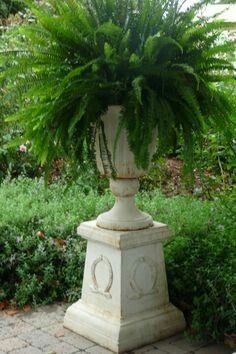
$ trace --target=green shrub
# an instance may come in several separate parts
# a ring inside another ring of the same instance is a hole
[[[76,233],[76,227],[82,221],[91,219],[103,211],[109,209],[114,201],[109,191],[100,196],[92,187],[93,181],[79,180],[68,187],[65,183],[52,184],[45,190],[43,180],[22,179],[3,183],[0,189],[0,299],[11,299],[19,305],[47,303],[61,299],[73,301],[80,297],[86,243]],[[221,338],[224,332],[235,332],[235,285],[234,271],[235,247],[233,201],[228,196],[225,200],[202,201],[189,197],[177,196],[168,199],[156,190],[149,193],[141,192],[137,198],[138,205],[153,215],[154,219],[169,224],[174,236],[165,246],[168,281],[171,301],[184,311],[193,335],[202,338],[206,337]]]
[[[93,217],[96,213],[96,208],[100,209],[96,194],[90,191],[87,195],[81,192],[79,187],[73,185],[69,188],[62,184],[52,185],[45,189],[43,182],[29,179],[21,179],[8,183],[4,183],[0,189],[0,300],[5,298],[12,299],[21,306],[27,303],[37,304],[42,303],[49,303],[58,299],[64,299],[75,300],[78,296],[80,289],[83,270],[84,251],[85,245],[76,234],[76,227],[82,221]],[[42,234],[37,237],[39,230]]]
[[[210,337],[217,339],[221,339],[224,333],[235,333],[236,327],[236,312],[235,308],[236,294],[236,281],[235,274],[236,264],[235,251],[236,247],[235,226],[235,215],[230,207],[229,201],[227,200],[228,206],[220,206],[216,203],[208,205],[210,208],[204,216],[205,220],[201,225],[201,217],[205,211],[197,212],[194,218],[200,218],[197,222],[200,227],[192,227],[191,233],[183,228],[178,232],[179,235],[171,240],[165,247],[170,296],[173,303],[183,310],[191,327],[191,334],[196,337],[206,339]],[[194,221],[189,214],[190,222]]]

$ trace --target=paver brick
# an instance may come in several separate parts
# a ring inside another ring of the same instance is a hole
[[[16,337],[14,337],[10,338],[4,339],[0,341],[0,349],[4,352],[9,352],[14,350],[17,349],[17,350],[22,348],[28,345],[27,344],[27,343],[21,339]]]
[[[8,331],[7,333],[7,327],[1,327],[0,330],[0,341],[7,338],[8,337],[10,336],[7,336]]]
[[[9,353],[12,354],[42,354],[43,352],[43,351],[39,349],[32,346],[27,346],[27,347],[20,349],[15,350]]]
[[[161,344],[162,346],[166,344],[172,344],[177,341],[183,339],[181,338],[185,338],[184,337],[182,333],[177,333],[179,334],[163,339],[159,340],[156,342],[152,344],[152,345],[156,347]]]
[[[160,342],[161,343],[156,343],[155,345],[155,349],[158,350],[167,352],[169,354],[186,354],[187,351],[179,348],[177,347],[173,344],[164,343]]]
[[[1,328],[0,329],[0,339],[5,339],[11,337],[16,336],[22,333],[26,333],[35,329],[33,326],[17,318],[16,320],[15,318],[15,322],[9,324]]]
[[[32,325],[37,328],[40,328],[45,327],[58,322],[58,316],[55,315],[57,314],[51,313],[41,312],[37,311],[39,312],[31,312],[26,314],[22,317],[23,321],[27,322],[27,323]]]
[[[69,330],[64,327],[63,326],[63,322],[59,322],[61,323],[57,323],[50,326],[41,328],[41,330],[54,336],[60,338],[60,337],[64,337],[67,334],[72,333]]]
[[[148,352],[154,348],[152,345],[147,345],[143,347],[135,350],[131,352],[134,354],[137,354],[150,353]]]
[[[14,316],[9,316],[2,314],[4,315],[0,315],[0,330],[1,332],[1,328],[9,325],[15,322],[15,320],[16,320]]]
[[[207,344],[203,342],[191,341],[188,339],[183,337],[183,338],[175,340],[176,341],[171,342],[171,344],[181,349],[186,352],[193,351],[195,351],[205,345]]]
[[[65,315],[66,309],[69,306],[67,305],[45,305],[47,306],[42,306],[38,311],[45,314],[50,316],[51,317],[57,318],[59,319],[63,319]]]
[[[69,331],[69,333],[66,333],[65,336],[60,338],[61,340],[66,342],[74,346],[79,349],[84,350],[93,346],[95,346],[95,343],[79,335]]]
[[[148,354],[176,354],[173,352],[174,353],[169,353],[165,351],[153,348],[152,350],[151,348],[151,350],[144,353]]]
[[[48,353],[65,354],[71,354],[77,352],[78,350],[77,348],[69,344],[64,342],[61,342],[55,345],[51,345],[43,349],[44,353],[50,354]]]
[[[212,344],[205,347],[199,349],[194,352],[197,354],[232,354],[233,350],[224,346],[223,344]]]
[[[45,305],[41,306],[38,310],[39,312],[54,313],[58,312],[59,311],[64,313],[65,311],[68,306],[68,304],[54,304],[50,305]]]
[[[96,345],[92,347],[85,350],[86,353],[93,354],[113,354],[115,353],[105,348],[104,348]]]
[[[58,339],[51,335],[40,330],[35,330],[28,333],[22,334],[19,337],[23,339],[28,343],[37,348],[41,349],[47,346],[56,344],[60,341]]]

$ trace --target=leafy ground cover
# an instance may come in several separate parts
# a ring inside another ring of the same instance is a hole
[[[10,300],[20,306],[27,304],[33,305],[61,300],[73,301],[79,298],[81,287],[86,244],[76,233],[76,228],[80,222],[91,219],[112,206],[113,198],[108,190],[100,196],[86,181],[78,181],[69,185],[60,181],[52,184],[45,189],[43,180],[20,178],[9,182],[4,182],[0,189],[0,301]],[[167,198],[157,190],[150,192],[141,192],[136,199],[140,207],[153,215],[154,219],[169,224],[174,236],[165,246],[166,263],[171,301],[184,311],[188,322],[191,334],[201,338],[206,337],[221,338],[224,332],[233,333],[236,329],[235,298],[236,300],[234,271],[235,267],[235,222],[232,196],[217,198],[213,201],[201,201],[189,196],[178,196]]]

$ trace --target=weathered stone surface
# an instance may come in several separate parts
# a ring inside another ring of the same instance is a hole
[[[16,349],[20,349],[28,345],[27,344],[27,343],[21,339],[16,337],[11,337],[13,338],[8,338],[0,341],[0,349],[4,352],[8,352],[12,351]]]

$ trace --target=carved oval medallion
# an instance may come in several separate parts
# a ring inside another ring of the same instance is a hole
[[[111,264],[107,257],[106,257],[102,255],[100,257],[95,260],[92,264],[91,269],[92,284],[90,287],[93,292],[100,294],[108,298],[111,298],[110,290],[113,282],[113,273]],[[99,279],[98,275],[96,273],[99,266],[100,264],[104,270],[102,273],[102,279]],[[104,280],[104,277],[108,278]]]
[[[151,258],[143,256],[145,257],[139,257],[134,263],[131,269],[130,276],[130,283],[131,287],[134,292],[135,293],[130,296],[130,298],[135,299],[140,298],[147,295],[150,295],[157,291],[156,287],[157,275],[157,266]]]

